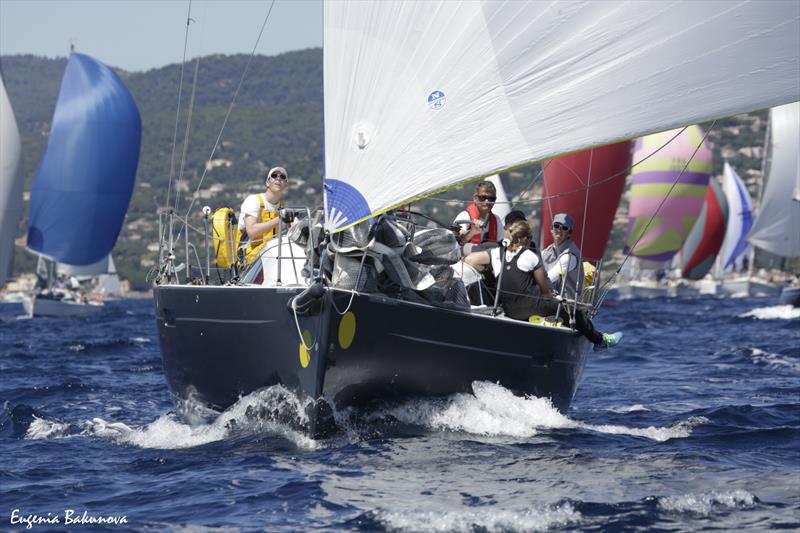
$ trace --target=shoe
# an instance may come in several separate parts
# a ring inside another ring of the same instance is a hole
[[[623,337],[623,332],[615,332],[610,334],[608,333],[603,333],[603,341],[594,345],[594,351],[602,351],[615,346],[619,344]]]

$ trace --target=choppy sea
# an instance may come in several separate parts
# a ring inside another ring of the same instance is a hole
[[[101,317],[93,319],[23,319],[21,306],[0,304],[0,531],[427,531],[751,531],[800,529],[800,311],[765,299],[608,301],[596,324],[603,329],[625,331],[623,345],[607,352],[592,353],[571,410],[563,416],[542,399],[516,397],[493,383],[475,383],[473,393],[378,407],[368,412],[338,414],[345,430],[328,440],[313,441],[276,420],[249,416],[247,405],[264,406],[263,412],[295,408],[296,398],[278,387],[253,393],[214,421],[189,424],[176,416],[164,381],[151,301],[110,301]]]

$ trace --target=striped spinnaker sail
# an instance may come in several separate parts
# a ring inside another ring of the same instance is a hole
[[[687,279],[698,280],[703,278],[711,269],[723,242],[725,235],[728,216],[728,204],[722,189],[715,179],[711,177],[707,191],[704,206],[681,251],[682,259],[682,276]]]
[[[628,230],[626,242],[627,248],[634,256],[651,261],[669,261],[681,247],[695,223],[704,203],[709,177],[713,169],[711,148],[703,138],[705,132],[698,126],[690,126],[683,130],[670,130],[637,139],[634,149],[630,196]]]

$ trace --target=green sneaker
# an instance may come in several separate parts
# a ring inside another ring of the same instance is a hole
[[[603,341],[599,343],[594,345],[594,351],[601,351],[615,346],[619,344],[623,337],[623,332],[615,332],[613,333],[603,333]]]

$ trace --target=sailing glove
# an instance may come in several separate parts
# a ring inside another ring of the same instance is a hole
[[[280,214],[281,218],[282,221],[287,224],[291,224],[295,219],[295,214],[293,211],[287,210],[282,210]]]

